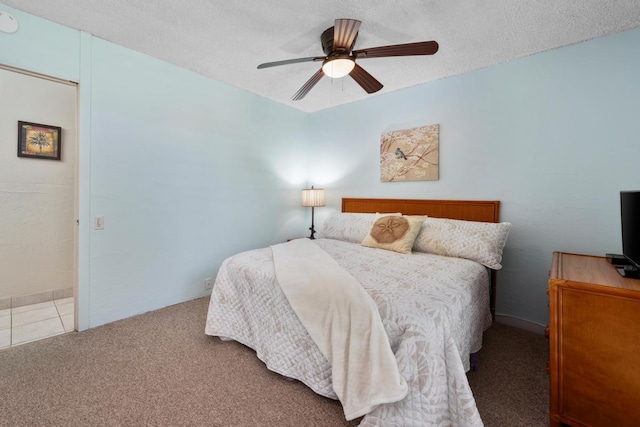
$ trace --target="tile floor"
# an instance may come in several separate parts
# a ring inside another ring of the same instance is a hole
[[[6,348],[73,331],[74,327],[74,297],[61,299],[8,309],[0,310],[0,349]]]

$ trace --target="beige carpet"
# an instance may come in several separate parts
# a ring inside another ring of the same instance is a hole
[[[345,422],[339,403],[316,395],[301,383],[288,381],[266,369],[252,350],[234,342],[225,342],[203,335],[208,298],[202,298],[78,333],[71,333],[0,351],[0,426],[330,426],[357,425],[358,421]],[[546,373],[547,343],[541,336],[497,323],[486,332],[479,371],[470,373],[469,378],[485,426],[547,426],[548,382]]]

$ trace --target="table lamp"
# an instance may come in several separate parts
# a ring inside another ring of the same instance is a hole
[[[312,221],[310,229],[311,230],[310,239],[314,239],[315,230],[314,227],[314,208],[317,207],[325,206],[325,198],[324,189],[315,189],[312,185],[310,189],[302,189],[302,207],[312,207]]]

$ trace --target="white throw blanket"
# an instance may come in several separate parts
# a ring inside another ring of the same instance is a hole
[[[278,283],[294,311],[332,368],[333,389],[342,403],[346,419],[351,420],[367,414],[378,405],[402,400],[408,394],[408,387],[399,370],[376,305],[369,295],[356,280],[322,249],[309,239],[298,239],[287,243],[271,246]]]

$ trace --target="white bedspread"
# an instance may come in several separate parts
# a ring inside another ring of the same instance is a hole
[[[376,305],[361,285],[342,267],[312,240],[298,239],[290,242],[271,246],[277,280],[293,310],[332,368],[332,386],[342,404],[346,419],[350,420],[363,416],[381,404],[399,401],[406,396],[408,389],[407,384],[400,374]]]
[[[316,243],[361,284],[376,304],[401,374],[409,386],[408,395],[401,401],[379,405],[362,419],[361,426],[479,426],[483,425],[465,374],[469,367],[468,355],[481,349],[483,330],[490,325],[488,275],[484,267],[472,261],[425,254],[406,255],[329,239],[316,239]],[[211,297],[205,332],[210,335],[228,337],[255,349],[258,356],[270,370],[300,380],[320,395],[336,399],[332,385],[331,366],[319,350],[290,306],[276,280],[271,248],[263,248],[242,253],[228,258],[220,267]]]

